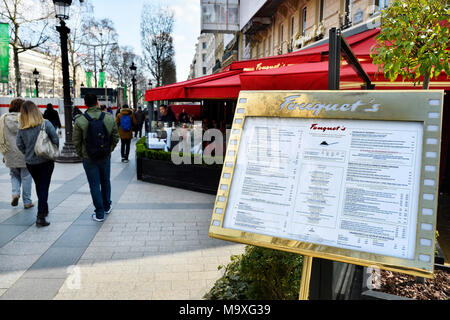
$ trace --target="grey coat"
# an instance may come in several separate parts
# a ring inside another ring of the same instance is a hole
[[[11,168],[26,168],[25,158],[16,145],[16,139],[19,128],[19,123],[18,121],[20,113],[9,113],[5,115],[5,133],[6,139],[8,146],[8,150],[4,156],[5,163],[6,167]],[[1,127],[0,130],[4,130]]]
[[[35,127],[23,130],[19,129],[17,137],[17,146],[20,151],[25,155],[25,160],[26,164],[33,165],[44,163],[50,161],[47,159],[39,157],[35,154],[34,149],[39,133],[41,129],[41,124]],[[59,138],[53,125],[47,120],[45,120],[45,129],[52,143],[59,147]]]

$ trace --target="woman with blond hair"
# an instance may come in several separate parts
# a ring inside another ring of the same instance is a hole
[[[48,197],[51,178],[54,168],[54,161],[37,156],[34,151],[36,142],[41,129],[44,124],[46,132],[52,143],[59,147],[59,139],[54,127],[48,120],[45,120],[35,104],[30,101],[26,101],[22,106],[20,112],[20,123],[17,138],[17,147],[25,156],[26,165],[36,185],[36,191],[38,198],[38,211],[37,215],[36,226],[41,227],[45,227],[51,224],[45,220],[49,213],[48,204]]]
[[[12,198],[11,205],[15,207],[18,205],[22,189],[22,198],[25,210],[34,207],[31,198],[32,178],[26,166],[24,155],[17,149],[16,142],[17,134],[19,127],[19,112],[24,100],[20,99],[15,99],[10,102],[9,113],[3,115],[0,119],[0,150],[4,157],[3,161],[10,170],[12,190]]]

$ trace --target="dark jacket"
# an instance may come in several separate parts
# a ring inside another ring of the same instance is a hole
[[[120,139],[132,139],[133,137],[133,126],[137,126],[137,121],[134,115],[132,110],[129,108],[122,108],[120,114],[117,116],[116,121],[118,128],[119,126],[119,131]],[[120,126],[121,121],[121,117],[126,114],[130,115],[131,119],[132,125],[131,129],[128,131],[124,131]]]
[[[135,118],[136,118],[138,124],[143,124],[145,120],[145,114],[142,110],[138,110],[135,114]]]
[[[86,149],[86,140],[89,123],[87,119],[82,115],[77,115],[75,119],[75,123],[73,129],[73,136],[72,138],[74,147],[77,154],[82,158],[89,159]],[[105,117],[103,121],[108,132],[111,136],[111,152],[113,151],[118,143],[119,139],[118,130],[113,116],[108,113],[105,113]],[[90,108],[86,111],[92,119],[99,119],[102,112],[98,107],[95,106]]]
[[[52,123],[55,128],[56,129],[61,128],[61,124],[58,112],[51,107],[47,107],[47,108],[43,115],[44,119],[48,120]]]
[[[25,156],[25,161],[27,164],[34,165],[44,163],[50,161],[47,159],[39,157],[35,154],[34,149],[42,124],[35,127],[22,130],[23,129],[19,129],[16,143],[18,148]],[[45,130],[49,137],[52,143],[59,147],[59,138],[52,124],[48,120],[44,120],[45,122]]]

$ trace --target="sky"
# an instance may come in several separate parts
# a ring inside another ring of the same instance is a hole
[[[186,80],[189,74],[190,65],[194,57],[195,51],[195,45],[200,34],[200,0],[91,0],[94,7],[94,13],[97,19],[108,18],[112,20],[119,35],[119,44],[122,46],[128,46],[133,47],[136,54],[142,55],[142,51],[140,41],[140,29],[141,11],[144,3],[160,3],[164,6],[170,7],[175,12],[175,23],[173,36],[175,47],[175,59],[177,70],[177,82]]]

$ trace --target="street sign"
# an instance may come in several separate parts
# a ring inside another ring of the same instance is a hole
[[[443,97],[443,91],[411,91],[241,91],[239,98],[209,232],[210,237],[293,252],[309,256],[365,266],[372,266],[429,278],[434,273],[434,259]]]

